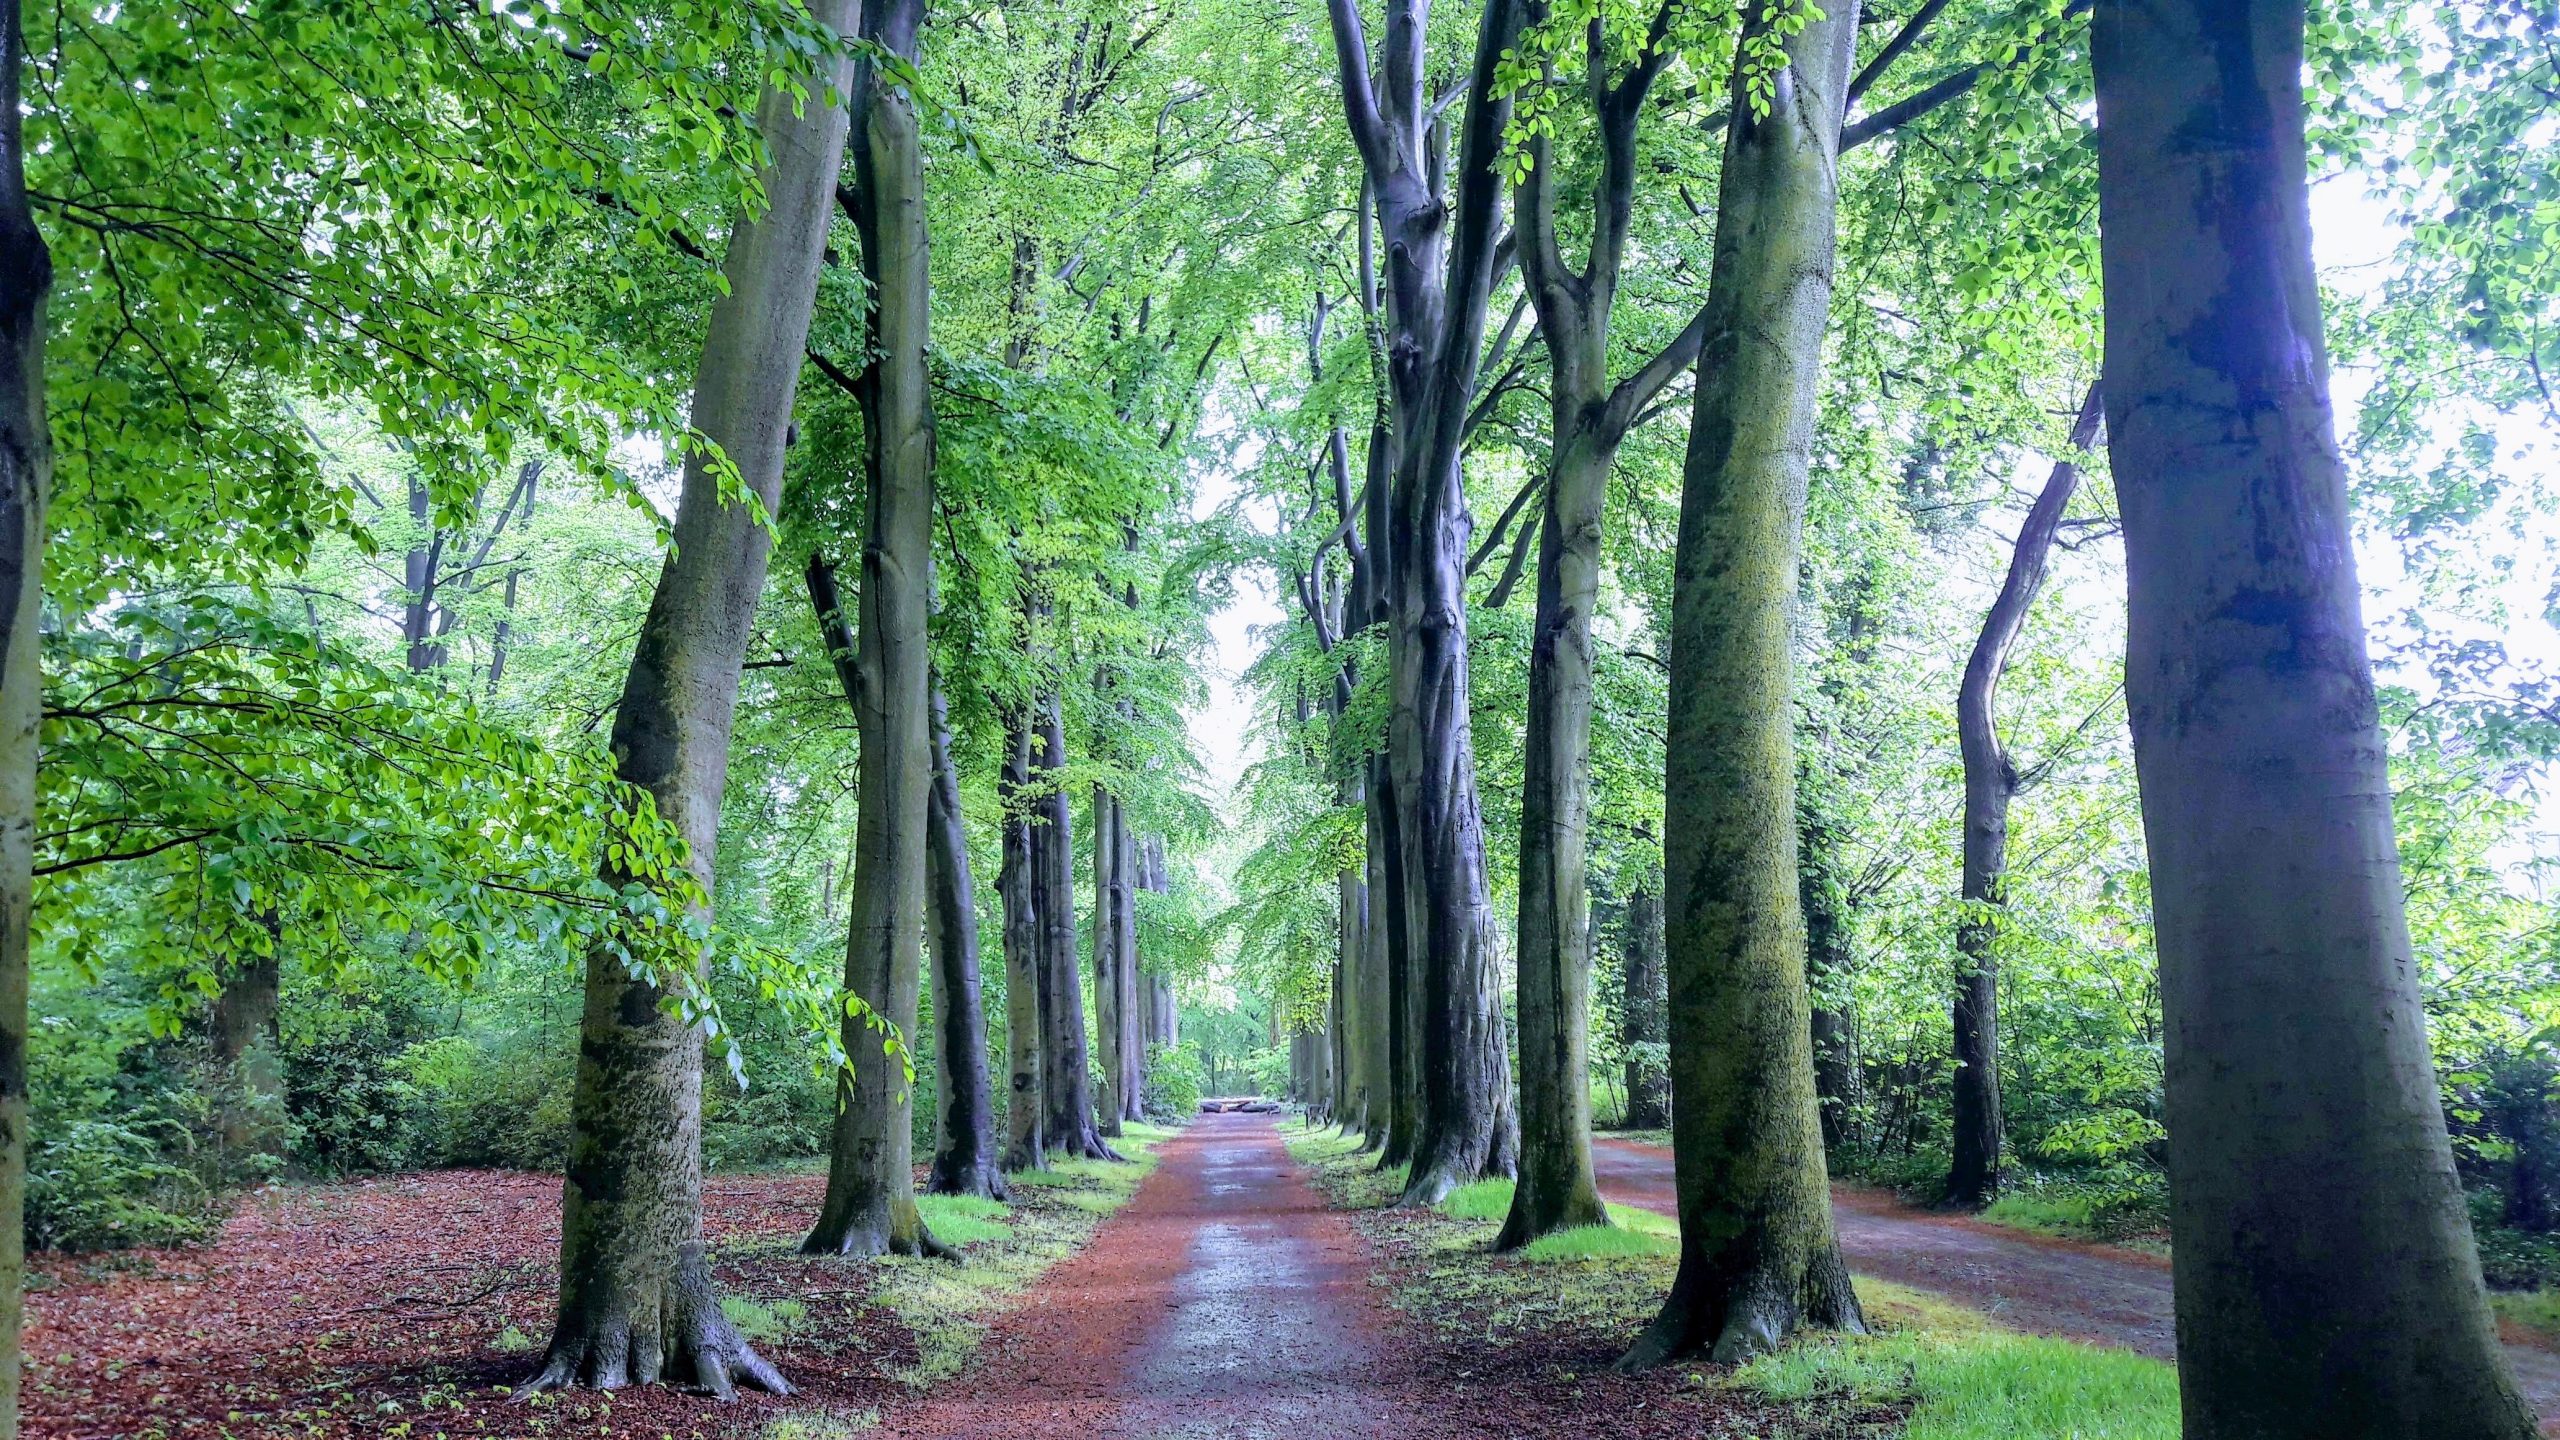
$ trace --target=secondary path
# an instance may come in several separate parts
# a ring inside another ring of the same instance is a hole
[[[1885,1197],[1835,1190],[1835,1225],[1846,1257],[1856,1272],[1950,1297],[2015,1329],[2132,1349],[2164,1360],[2175,1358],[2170,1274],[2165,1261],[2121,1249],[2031,1237],[1969,1219],[1910,1210]],[[1668,1149],[1635,1141],[1598,1139],[1594,1149],[1597,1178],[1605,1199],[1670,1215],[1677,1213],[1673,1163]],[[2560,1419],[2560,1354],[2512,1344],[2507,1348],[2521,1384],[2546,1421]]]
[[[1086,1250],[1047,1275],[1023,1303],[997,1322],[980,1365],[883,1426],[903,1440],[1321,1440],[1412,1435],[1383,1340],[1388,1323],[1367,1282],[1366,1254],[1356,1233],[1306,1184],[1266,1116],[1202,1116],[1161,1148],[1159,1168]]]

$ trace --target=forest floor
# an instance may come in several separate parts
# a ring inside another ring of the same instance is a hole
[[[2175,1358],[2170,1270],[2165,1256],[2147,1251],[2043,1236],[1966,1217],[1916,1209],[1883,1192],[1840,1185],[1834,1189],[1835,1222],[1844,1254],[1855,1272],[1952,1299],[2013,1330],[2119,1347],[2164,1360]],[[1672,1154],[1662,1145],[1603,1136],[1594,1142],[1595,1171],[1605,1200],[1665,1215],[1677,1214]],[[2560,1420],[2560,1353],[2511,1338],[2508,1350],[2520,1383],[2547,1424]]]

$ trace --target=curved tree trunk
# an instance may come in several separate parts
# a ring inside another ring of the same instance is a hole
[[[1954,1060],[1952,1161],[1946,1188],[1947,1203],[1971,1208],[1988,1203],[1998,1192],[2003,1128],[1999,1067],[1997,923],[2006,865],[2008,811],[2020,783],[1999,736],[1994,710],[1997,688],[2046,573],[2053,544],[2080,478],[2079,458],[2095,441],[2100,415],[2100,390],[2092,386],[2072,432],[2070,452],[2056,462],[2022,526],[2002,589],[1990,607],[1961,681],[1957,714],[1964,778],[1961,896],[1964,908],[1957,935],[1958,971],[1952,1018]]]
[[[1665,864],[1674,1131],[1682,1252],[1671,1296],[1625,1362],[1644,1366],[1702,1347],[1727,1364],[1771,1349],[1801,1325],[1864,1328],[1834,1233],[1814,1085],[1798,887],[1791,646],[1803,510],[1835,251],[1836,143],[1858,20],[1855,0],[1841,0],[1789,39],[1766,116],[1755,116],[1737,74],[1719,195],[1713,270],[1685,476],[1673,599]]]
[[[2536,1432],[2494,1333],[2444,1124],[2405,919],[2385,755],[2368,660],[2310,239],[2302,82],[2305,13],[2301,0],[2112,0],[2097,7],[2094,40],[2105,296],[2107,428],[2124,523],[2130,596],[2127,690],[2152,874],[2162,997],[2179,1365],[2187,1440],[2374,1440],[2421,1435],[2457,1440],[2522,1440]]]
[[[927,1184],[932,1193],[1005,1198],[990,1081],[981,981],[981,955],[974,889],[943,690],[936,680],[931,697],[932,774],[927,831],[927,927],[937,1034],[939,1143]]]
[[[1007,1142],[1002,1168],[1009,1171],[1046,1168],[1042,1049],[1043,930],[1039,912],[1033,823],[1029,810],[1031,722],[1027,713],[1017,718],[1011,731],[1000,785],[1003,825],[999,891],[1004,920],[1008,1070],[1007,1093]]]
[[[23,1211],[26,1161],[28,1000],[41,677],[39,623],[51,466],[44,351],[53,270],[50,253],[32,214],[25,185],[20,89],[26,59],[18,0],[0,0],[0,1440],[14,1440],[18,1432],[24,1264]]]
[[[1660,1066],[1640,1060],[1633,1051],[1636,1045],[1666,1046],[1668,1041],[1663,919],[1659,893],[1649,884],[1634,890],[1627,901],[1622,942],[1625,996],[1621,1035],[1631,1051],[1625,1066],[1626,1128],[1637,1130],[1663,1129],[1670,1124],[1668,1075]]]
[[[723,1316],[708,1273],[702,1236],[700,1128],[701,1034],[671,1011],[667,997],[601,946],[589,952],[570,1146],[563,1192],[561,1284],[555,1330],[531,1389],[672,1381],[727,1395],[738,1381],[779,1393],[789,1388]],[[650,792],[658,812],[684,838],[693,875],[709,891],[739,676],[769,553],[769,533],[751,506],[727,503],[704,453],[687,454],[673,537],[615,714],[611,743],[621,780]],[[757,119],[773,158],[764,178],[766,213],[735,228],[726,259],[727,293],[714,303],[695,385],[691,425],[722,449],[767,514],[778,510],[793,391],[801,367],[848,119],[840,108],[769,91]],[[816,0],[813,18],[847,35],[859,10],[853,0]],[[849,93],[848,67],[831,77],[837,93]]]

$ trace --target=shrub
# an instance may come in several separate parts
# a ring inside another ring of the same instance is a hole
[[[1174,1046],[1155,1045],[1150,1047],[1146,1076],[1146,1109],[1151,1115],[1186,1116],[1196,1113],[1201,1096],[1200,1065],[1196,1050],[1186,1043]]]
[[[180,1138],[155,1132],[166,1127],[82,1119],[64,1126],[58,1133],[35,1136],[28,1156],[25,1225],[29,1247],[71,1251],[95,1251],[188,1244],[206,1238],[219,1221],[210,1195],[193,1171],[164,1158],[165,1148]]]

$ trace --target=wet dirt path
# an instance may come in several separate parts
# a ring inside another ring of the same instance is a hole
[[[2166,1261],[2139,1252],[2027,1236],[1962,1217],[1919,1212],[1876,1194],[1840,1189],[1834,1192],[1835,1223],[1846,1258],[1855,1272],[1949,1297],[2017,1330],[2132,1349],[2163,1360],[2174,1358],[2171,1280]],[[1662,1146],[1602,1137],[1593,1147],[1597,1177],[1605,1199],[1666,1214],[1677,1213],[1672,1155]],[[2511,1344],[2507,1349],[2526,1394],[2546,1420],[2546,1432],[2560,1419],[2560,1355],[2538,1348]]]
[[[1084,1251],[1049,1274],[995,1329],[972,1371],[913,1406],[885,1417],[882,1433],[913,1440],[1320,1440],[1405,1434],[1383,1338],[1387,1321],[1368,1284],[1362,1241],[1303,1180],[1267,1116],[1202,1116],[1160,1150],[1160,1167]]]

